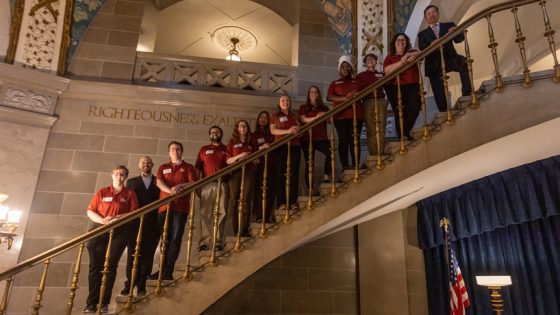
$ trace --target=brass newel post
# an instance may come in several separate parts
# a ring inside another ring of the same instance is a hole
[[[560,65],[558,61],[555,44],[554,38],[555,30],[552,29],[546,8],[546,1],[542,0],[542,1],[538,2],[542,9],[543,14],[543,18],[545,26],[545,31],[544,36],[547,38],[554,62],[554,72],[553,81],[556,83],[560,83]]]
[[[431,137],[429,133],[427,114],[426,103],[425,95],[427,94],[424,87],[424,82],[423,75],[421,71],[419,71],[419,92],[421,103],[421,107],[423,123],[423,129],[422,138],[425,142],[429,141]],[[417,61],[418,70],[422,69],[421,64],[422,66],[422,60]]]
[[[376,162],[376,166],[375,164],[377,170],[381,170],[385,167],[382,159],[382,155],[384,150],[381,146],[382,139],[385,135],[385,130],[381,130],[381,119],[385,119],[380,117],[380,113],[378,101],[377,89],[373,90],[374,96],[374,114],[376,143],[377,151]]]
[[[39,310],[42,306],[41,303],[43,296],[44,289],[46,284],[46,279],[48,270],[50,263],[50,259],[46,259],[44,263],[43,272],[40,281],[35,300],[35,302],[32,308],[32,313],[33,315],[37,315],[39,314]]]
[[[292,219],[290,215],[290,192],[291,170],[291,144],[292,143],[288,142],[287,147],[287,157],[286,174],[286,178],[285,183],[286,187],[285,192],[286,190],[286,197],[285,195],[286,200],[285,207],[285,215],[283,221],[286,224],[290,224],[292,223]]]
[[[359,145],[360,145],[359,141],[360,135],[358,130],[357,115],[357,107],[356,102],[352,102],[353,114],[353,134],[354,152],[355,160],[354,173],[353,182],[356,184],[360,182],[361,180],[359,170],[360,165],[359,164],[360,157],[359,155],[360,149]]]
[[[213,215],[214,220],[213,229],[213,235],[212,252],[211,256],[209,260],[209,264],[214,267],[218,265],[218,261],[216,253],[216,241],[218,233],[219,215],[220,206],[221,190],[222,177],[218,177],[216,198],[214,204]]]
[[[452,108],[452,104],[450,104],[449,97],[449,86],[447,73],[444,54],[444,50],[443,45],[439,45],[439,49],[441,60],[442,80],[444,87],[445,99],[447,111],[447,117],[446,124],[448,125],[452,125],[454,124],[454,120],[451,109]]]
[[[2,300],[0,303],[0,315],[5,315],[7,311],[9,297],[13,282],[13,275],[6,280],[6,284]]]
[[[161,295],[163,292],[162,282],[163,274],[163,270],[165,262],[165,257],[167,246],[167,240],[169,224],[170,205],[168,202],[166,209],[163,231],[162,230],[161,249],[159,267],[158,277],[155,292],[156,295]]]
[[[466,57],[467,61],[467,65],[471,87],[471,101],[470,108],[472,109],[476,109],[479,107],[479,103],[476,92],[474,84],[473,66],[472,66],[474,61],[471,56],[470,48],[467,35],[468,31],[464,29],[464,36],[465,40],[464,41]]]
[[[495,77],[496,91],[501,93],[504,89],[504,84],[501,75],[499,71],[499,64],[497,52],[497,48],[498,44],[495,40],[493,28],[491,22],[491,14],[486,16],[488,27],[488,31],[490,43],[488,46],[491,50],[492,57],[495,69]]]
[[[143,231],[144,215],[141,215],[139,225],[135,246],[133,258],[133,265],[131,273],[130,285],[129,294],[128,292],[127,302],[124,308],[130,313],[134,311],[134,306],[133,302],[134,294],[134,289],[135,283],[137,279],[138,268],[139,258],[141,255],[140,250]]]
[[[307,209],[311,211],[312,210],[314,210],[313,193],[313,173],[314,163],[313,148],[312,129],[310,129],[309,132],[309,139],[308,160],[308,180],[309,184],[308,191],[308,196]]]
[[[186,264],[185,271],[182,278],[186,281],[191,281],[193,277],[192,271],[191,260],[191,256],[193,240],[194,228],[195,203],[196,194],[194,190],[192,193],[191,191],[190,204],[189,213],[188,228],[187,243]],[[216,241],[214,238],[214,244]]]
[[[407,153],[407,149],[405,145],[404,124],[404,116],[403,103],[401,89],[400,80],[400,76],[401,75],[397,76],[397,88],[398,104],[397,108],[398,108],[399,123],[400,137],[400,145],[399,154],[402,155],[406,155]]]
[[[241,238],[243,226],[243,213],[245,205],[245,200],[244,196],[245,190],[245,175],[246,165],[243,165],[241,169],[241,176],[240,193],[238,203],[238,216],[237,221],[238,219],[237,236],[236,243],[233,249],[238,252],[243,251],[244,247],[241,241]],[[235,196],[230,196],[233,198]]]
[[[504,305],[503,304],[503,300],[499,291],[501,287],[497,286],[498,287],[491,286],[493,287],[489,287],[490,291],[491,291],[490,296],[490,301],[493,312],[497,315],[502,315],[503,313],[503,309]]]
[[[85,243],[81,243],[78,249],[78,255],[72,278],[70,290],[68,298],[66,315],[71,315],[74,301],[76,293],[75,293],[78,287],[77,285],[78,283],[82,257],[84,248],[85,247]]]
[[[335,140],[334,121],[333,116],[331,116],[330,123],[331,123],[330,138],[330,144],[331,166],[331,189],[330,196],[333,197],[337,197],[338,195],[336,184],[335,169]]]
[[[519,21],[517,11],[518,13],[518,7],[513,7],[511,11],[513,12],[516,31],[516,37],[515,41],[519,47],[524,70],[524,78],[523,87],[528,88],[532,86],[533,84],[527,62],[525,46],[524,43],[526,38],[522,33],[521,26]]]
[[[268,164],[268,154],[267,152],[264,156],[263,176],[262,185],[262,199],[261,203],[262,207],[262,215],[261,228],[259,233],[259,237],[262,238],[266,238],[268,235],[268,231],[266,226],[266,222],[268,218],[266,216],[267,198],[267,194],[268,186],[267,188]]]

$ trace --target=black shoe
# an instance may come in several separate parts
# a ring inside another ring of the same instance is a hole
[[[120,293],[120,295],[127,296],[128,296],[130,292],[130,288],[125,287]]]
[[[148,279],[151,280],[158,280],[159,276],[159,271],[157,271],[148,276]]]
[[[198,250],[199,252],[209,250],[209,246],[205,244],[204,245],[200,245],[198,248]]]
[[[108,304],[103,304],[101,307],[100,311],[102,312],[100,313],[108,313]]]
[[[248,231],[244,232],[241,234],[241,237],[245,237],[248,238],[252,237],[251,233]]]
[[[223,246],[221,244],[217,244],[215,248],[216,248],[216,251],[223,251]]]
[[[259,218],[255,219],[255,222],[258,223],[262,223],[262,218]]]
[[[96,305],[88,305],[84,308],[83,313],[95,313],[96,311]]]
[[[145,288],[138,288],[137,292],[137,296],[145,296],[147,293]]]
[[[171,281],[173,280],[173,276],[171,275],[163,275],[162,278],[163,281]]]

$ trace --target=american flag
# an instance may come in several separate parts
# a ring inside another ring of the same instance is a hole
[[[459,265],[453,250],[450,243],[448,233],[445,233],[448,251],[449,259],[449,269],[450,273],[449,277],[450,291],[450,315],[465,315],[465,310],[470,304],[470,302],[467,291]]]

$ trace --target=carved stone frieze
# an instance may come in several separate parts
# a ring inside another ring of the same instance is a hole
[[[24,62],[25,67],[35,68],[47,70],[51,70],[54,56],[57,22],[58,13],[60,9],[58,1],[49,1],[47,6],[37,0],[31,1],[32,8],[29,14],[30,22],[26,30],[22,57]]]
[[[52,111],[52,106],[53,102],[51,97],[36,93],[30,90],[14,88],[8,87],[4,96],[3,104],[11,106],[18,108],[40,112],[49,113]]]

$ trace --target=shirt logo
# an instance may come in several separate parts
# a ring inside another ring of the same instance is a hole
[[[103,197],[102,200],[102,202],[111,202],[113,201],[113,197]]]
[[[169,174],[173,171],[170,169],[164,169],[163,172],[163,174]]]
[[[125,198],[121,198],[120,201],[120,202],[124,202],[122,203],[126,202],[126,199]]]
[[[214,152],[214,150],[206,150],[205,153],[207,155],[215,153]]]
[[[186,171],[182,168],[181,167],[180,172],[184,172]]]

